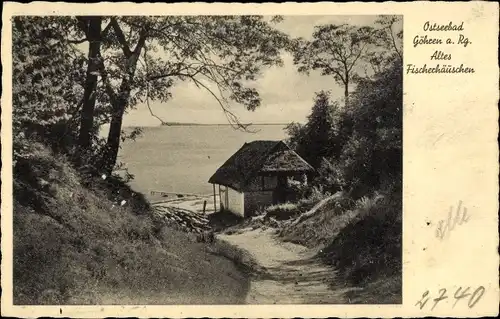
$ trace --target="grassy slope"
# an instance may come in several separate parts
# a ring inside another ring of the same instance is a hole
[[[401,208],[397,201],[387,199],[377,203],[373,199],[367,200],[365,204],[354,207],[341,198],[326,201],[314,214],[296,223],[287,223],[280,229],[280,235],[285,240],[311,247],[322,248],[320,255],[325,262],[332,265],[338,272],[339,278],[347,285],[362,287],[365,289],[353,291],[346,296],[351,303],[401,303]]]
[[[217,245],[212,247],[197,242],[191,235],[162,226],[151,218],[138,203],[130,194],[110,194],[109,187],[98,181],[90,185],[83,185],[81,179],[64,158],[54,155],[44,147],[35,145],[32,158],[25,163],[19,162],[14,184],[14,304],[168,304],[177,303],[233,304],[243,302],[248,288],[248,278],[234,263],[217,252]],[[123,207],[118,204],[124,197],[127,202]]]
[[[339,204],[341,198],[337,195],[333,195],[321,201],[314,207],[310,210],[284,224],[280,231],[280,235],[284,240],[310,247],[326,246],[345,226],[349,222],[355,217],[357,212],[347,211]]]

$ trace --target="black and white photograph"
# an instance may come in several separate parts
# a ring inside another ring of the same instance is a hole
[[[17,15],[12,18],[12,71],[13,305],[179,305],[402,304],[403,124],[403,16],[375,12],[371,15],[287,15],[172,15],[159,11],[157,15]]]

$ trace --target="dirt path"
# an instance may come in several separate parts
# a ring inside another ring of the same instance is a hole
[[[238,234],[226,235],[221,235],[217,237],[249,252],[261,266],[267,270],[267,275],[260,278],[253,279],[246,300],[247,304],[304,304],[345,303],[344,294],[347,289],[337,289],[333,290],[328,287],[328,281],[332,279],[332,269],[313,259],[313,253],[303,246],[279,241],[273,234],[272,230],[258,230],[249,230]]]

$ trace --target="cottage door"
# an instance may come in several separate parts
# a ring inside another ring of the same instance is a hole
[[[286,201],[287,185],[287,180],[286,176],[278,176],[277,179],[277,184],[276,188],[274,192],[274,202],[277,203],[282,203]]]

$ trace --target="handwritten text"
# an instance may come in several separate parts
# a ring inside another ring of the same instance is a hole
[[[462,201],[460,201],[456,209],[455,213],[453,213],[453,206],[450,207],[448,214],[448,218],[445,220],[440,220],[437,225],[436,233],[436,237],[442,240],[449,233],[458,225],[461,225],[469,220],[469,216],[467,214],[467,208],[465,207],[462,208]]]
[[[468,308],[473,308],[481,299],[487,290],[483,286],[479,286],[474,290],[470,287],[459,287],[453,291],[453,296],[449,295],[447,289],[443,288],[439,289],[438,293],[432,297],[430,291],[428,290],[425,291],[415,305],[422,310],[426,306],[430,307],[431,311],[435,309],[438,304],[442,302],[449,303],[451,299],[453,301],[452,308],[454,308],[461,300],[466,299]],[[431,302],[428,304],[429,300]]]

